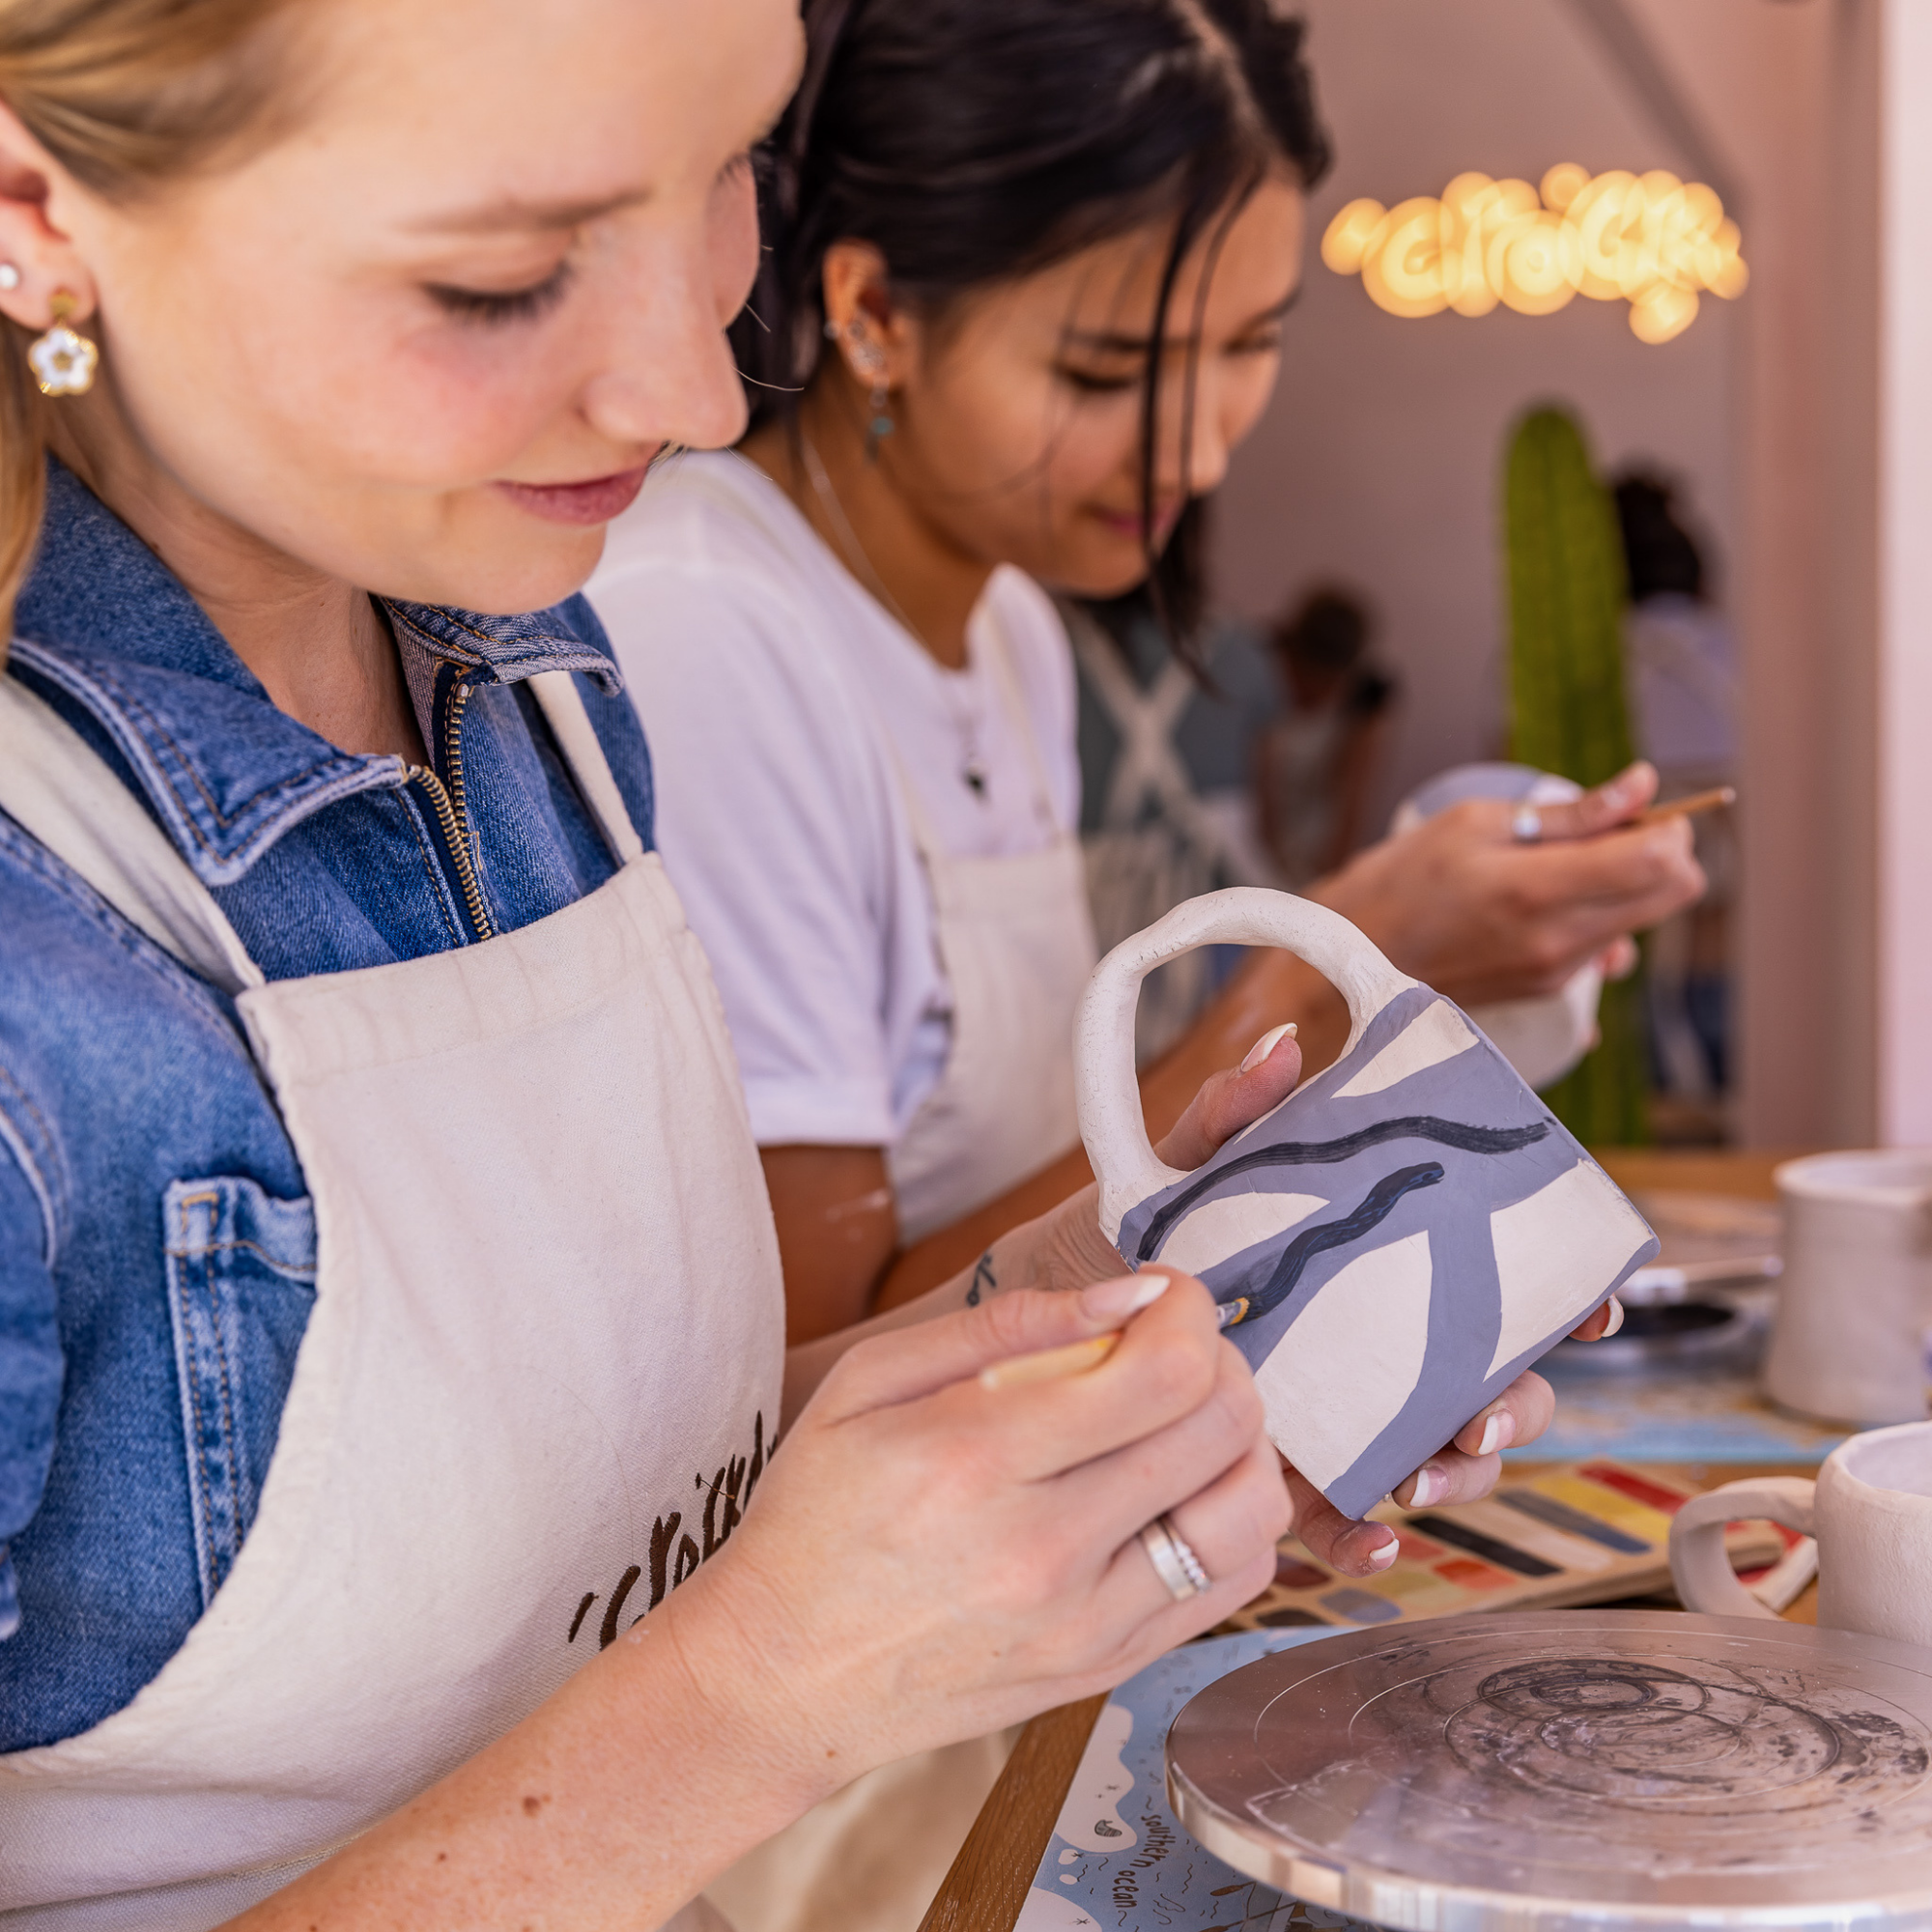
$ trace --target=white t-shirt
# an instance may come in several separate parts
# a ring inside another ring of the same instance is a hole
[[[651,745],[658,845],[719,983],[759,1144],[894,1145],[938,1079],[948,1055],[951,998],[935,946],[933,907],[902,789],[913,786],[931,838],[954,856],[998,856],[1038,850],[1077,824],[1080,790],[1071,655],[1058,612],[1034,581],[1009,567],[995,572],[969,627],[969,668],[947,671],[860,585],[774,482],[735,453],[683,454],[652,475],[635,506],[614,523],[588,594],[610,636]],[[987,659],[995,627],[1006,647],[1038,762]],[[963,780],[970,743],[986,781],[980,797]]]

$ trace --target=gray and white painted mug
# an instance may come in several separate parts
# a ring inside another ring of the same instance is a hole
[[[1165,1263],[1202,1278],[1222,1307],[1228,1334],[1254,1367],[1273,1441],[1338,1508],[1359,1517],[1657,1254],[1658,1240],[1632,1205],[1480,1032],[1451,1002],[1398,971],[1364,934],[1332,910],[1283,893],[1238,888],[1192,899],[1112,951],[1094,973],[1076,1019],[1076,1073],[1082,1136],[1098,1179],[1101,1227],[1131,1268]],[[1346,999],[1352,1023],[1342,1057],[1191,1174],[1166,1167],[1148,1143],[1138,1094],[1132,1029],[1140,981],[1153,967],[1192,948],[1220,942],[1286,948],[1323,974]]]

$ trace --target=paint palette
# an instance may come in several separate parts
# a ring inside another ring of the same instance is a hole
[[[1317,1560],[1291,1535],[1279,1547],[1275,1584],[1220,1627],[1226,1631],[1322,1626],[1366,1626],[1476,1611],[1513,1610],[1612,1602],[1669,1588],[1667,1546],[1670,1519],[1693,1492],[1673,1486],[1650,1472],[1600,1458],[1504,1482],[1487,1500],[1453,1508],[1405,1511],[1386,1501],[1369,1515],[1397,1528],[1401,1552],[1390,1570],[1366,1580],[1341,1577]],[[1727,1542],[1734,1565],[1746,1576],[1776,1562],[1797,1540],[1791,1533],[1761,1523],[1732,1526]]]

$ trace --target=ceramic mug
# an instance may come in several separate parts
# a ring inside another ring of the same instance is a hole
[[[1344,1513],[1359,1517],[1656,1254],[1659,1243],[1636,1210],[1455,1005],[1396,970],[1369,939],[1334,911],[1283,893],[1234,888],[1188,901],[1111,952],[1095,970],[1076,1016],[1075,1064],[1082,1136],[1099,1182],[1100,1225],[1132,1268],[1164,1263],[1203,1278],[1222,1309],[1227,1332],[1254,1367],[1273,1441]],[[1138,985],[1151,968],[1192,948],[1220,942],[1286,948],[1311,964],[1343,993],[1352,1023],[1342,1057],[1191,1174],[1162,1164],[1145,1134],[1133,1052]]]
[[[1685,1503],[1673,1520],[1668,1548],[1673,1577],[1685,1608],[1712,1614],[1761,1618],[1775,1615],[1734,1576],[1722,1545],[1725,1521],[1768,1519],[1817,1539],[1819,1573],[1818,1624],[1932,1648],[1932,1423],[1920,1422],[1873,1431],[1849,1438],[1824,1463],[1816,1482],[1788,1478],[1749,1479],[1732,1483]]]
[[[1544,1090],[1572,1069],[1588,1052],[1598,1037],[1598,1011],[1605,980],[1594,961],[1577,970],[1555,993],[1486,1004],[1469,1009],[1469,1016],[1531,1087]],[[1445,809],[1470,798],[1542,806],[1572,802],[1584,796],[1583,788],[1567,779],[1514,762],[1482,762],[1451,767],[1421,786],[1399,805],[1388,827],[1391,838],[1406,835]]]
[[[1775,1172],[1784,1210],[1783,1269],[1764,1372],[1766,1389],[1775,1402],[1813,1418],[1867,1426],[1920,1420],[1927,1414],[1924,1330],[1932,1316],[1932,1151],[1876,1151],[1828,1153],[1783,1163]]]

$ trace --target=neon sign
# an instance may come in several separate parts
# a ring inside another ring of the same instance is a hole
[[[1350,202],[1336,214],[1321,240],[1321,260],[1338,274],[1358,274],[1376,304],[1398,317],[1422,317],[1447,310],[1481,317],[1500,303],[1525,315],[1552,314],[1578,296],[1629,302],[1630,327],[1646,344],[1665,343],[1690,326],[1705,292],[1729,300],[1742,293],[1748,279],[1738,229],[1712,189],[1659,169],[1639,176],[1619,170],[1593,177],[1579,165],[1562,162],[1544,175],[1540,191],[1523,181],[1465,172],[1450,183],[1440,197],[1415,197],[1389,209],[1367,197]]]

